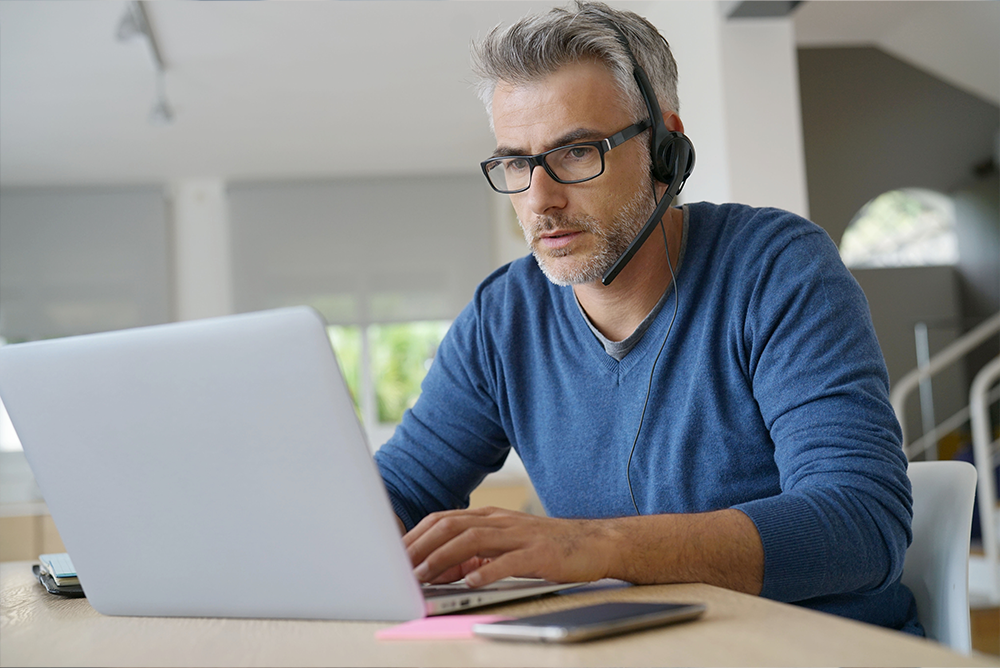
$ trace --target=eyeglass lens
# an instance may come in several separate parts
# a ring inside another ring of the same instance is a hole
[[[601,152],[595,145],[571,145],[540,155],[551,173],[558,181],[569,183],[592,179],[601,174],[603,167]],[[502,191],[517,191],[529,188],[533,163],[524,157],[511,157],[509,158],[497,158],[488,165],[487,174],[494,187]]]

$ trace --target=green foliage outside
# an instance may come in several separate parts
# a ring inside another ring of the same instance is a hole
[[[375,386],[377,420],[382,424],[399,424],[405,410],[413,405],[420,393],[420,386],[436,353],[439,344],[450,325],[449,321],[425,321],[385,325],[371,325],[367,330],[371,359],[370,367]],[[359,416],[364,414],[360,409],[361,395],[361,371],[363,363],[362,329],[358,327],[331,326],[327,330]]]
[[[420,393],[420,385],[430,367],[439,345],[450,323],[443,321],[426,321],[387,325],[372,325],[369,330],[372,358],[372,371],[375,381],[378,420],[382,423],[396,424],[401,421],[404,411],[413,405]]]
[[[354,326],[329,326],[327,330],[333,348],[336,353],[339,364],[360,419],[360,406],[361,360],[362,355],[361,336],[361,328]]]

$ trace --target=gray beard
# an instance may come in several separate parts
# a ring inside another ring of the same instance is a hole
[[[615,215],[610,226],[603,226],[594,216],[585,215],[572,218],[559,215],[537,218],[531,228],[521,225],[526,241],[544,275],[554,284],[564,286],[590,283],[601,279],[606,272],[625,251],[636,236],[655,208],[655,202],[648,191],[640,188]],[[539,250],[539,241],[541,234],[556,229],[580,230],[590,233],[595,239],[595,250],[587,257],[581,257],[575,266],[558,266],[554,260],[573,254],[573,249]]]

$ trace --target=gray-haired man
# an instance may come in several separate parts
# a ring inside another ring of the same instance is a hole
[[[376,457],[419,578],[432,582],[464,578],[475,587],[509,575],[575,581],[614,577],[638,583],[699,581],[804,605],[920,634],[912,594],[898,581],[910,535],[911,499],[898,425],[888,402],[888,380],[863,296],[823,230],[786,211],[701,203],[666,210],[654,232],[610,285],[603,278],[651,217],[669,186],[651,173],[659,148],[650,144],[651,125],[662,121],[664,133],[682,133],[673,56],[655,28],[636,14],[584,2],[490,33],[476,49],[475,64],[498,146],[483,168],[494,189],[509,193],[533,255],[500,269],[484,281],[443,342],[419,400]],[[503,462],[511,446],[519,453],[547,512],[544,518],[495,509],[466,510],[470,490]],[[655,89],[663,119],[649,117],[629,49]]]

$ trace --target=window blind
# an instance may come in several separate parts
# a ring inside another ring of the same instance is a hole
[[[132,188],[6,188],[0,191],[0,335],[9,341],[30,340],[95,332],[167,322],[171,315],[167,209],[162,187],[136,187]]]
[[[234,307],[240,312],[307,303],[321,312],[330,324],[366,324],[454,318],[471,298],[477,284],[492,270],[489,190],[480,176],[447,176],[443,177],[365,178],[320,182],[232,184],[228,189],[233,240]]]

